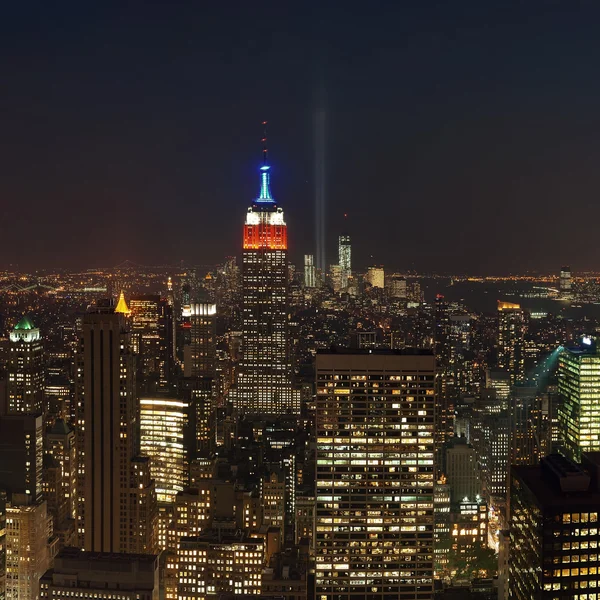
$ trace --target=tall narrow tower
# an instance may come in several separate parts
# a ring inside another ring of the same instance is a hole
[[[350,235],[344,234],[339,236],[338,245],[339,264],[341,273],[341,279],[342,289],[348,288],[348,280],[351,275],[351,246]]]
[[[234,400],[235,407],[249,414],[281,414],[289,412],[299,413],[299,395],[292,388],[292,372],[288,340],[287,303],[288,284],[287,229],[283,212],[272,196],[270,188],[270,167],[267,161],[267,152],[265,144],[263,164],[260,168],[260,193],[248,209],[244,226],[242,282],[243,292],[243,357],[240,365],[237,388]]]
[[[139,410],[135,394],[135,380],[134,359],[130,336],[130,320],[120,303],[115,309],[110,302],[91,308],[84,318],[78,358],[78,378],[76,388],[79,468],[78,479],[78,512],[80,541],[86,551],[107,552],[151,553],[155,551],[157,521],[155,488],[146,459],[139,459],[138,414]]]
[[[24,316],[10,333],[9,352],[7,368],[7,380],[8,414],[37,413],[42,413],[43,407],[44,366],[43,357],[43,345],[39,330],[33,323],[29,317]]]

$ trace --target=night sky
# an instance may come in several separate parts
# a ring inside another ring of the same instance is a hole
[[[506,273],[531,269],[556,270],[564,263],[576,270],[600,269],[597,223],[600,219],[600,6],[595,2],[403,2],[285,2],[46,2],[4,2],[0,16],[0,183],[1,205],[0,267],[37,268],[111,266],[127,259],[143,264],[213,264],[240,252],[243,216],[258,191],[261,121],[268,118],[273,194],[287,214],[292,260],[314,251],[313,111],[322,86],[327,109],[327,185],[329,262],[336,262],[335,245],[346,211],[356,267],[379,262],[395,268],[451,272]]]

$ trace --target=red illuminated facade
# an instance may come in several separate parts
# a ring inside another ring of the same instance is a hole
[[[244,225],[244,235],[243,246],[244,250],[258,249],[279,250],[287,250],[287,225],[278,225],[263,223],[258,224]]]

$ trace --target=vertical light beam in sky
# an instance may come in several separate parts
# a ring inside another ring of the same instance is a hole
[[[326,273],[326,249],[325,238],[326,216],[326,126],[325,94],[323,84],[317,91],[313,118],[314,124],[314,145],[315,205],[315,229],[316,251],[316,266],[322,273]]]

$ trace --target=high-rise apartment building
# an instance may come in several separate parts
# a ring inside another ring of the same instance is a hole
[[[7,386],[8,414],[29,413],[43,413],[44,365],[43,345],[40,331],[33,323],[29,317],[24,316],[9,334],[9,342],[7,368]]]
[[[524,314],[519,304],[498,301],[498,366],[509,373],[511,385],[524,379],[524,361],[523,350],[525,330]]]
[[[157,295],[141,295],[130,298],[129,308],[131,315],[131,335],[133,349],[138,356],[137,365],[139,372],[143,374],[144,379],[151,380],[160,389],[169,389],[173,373],[173,310],[168,301]]]
[[[339,350],[335,352],[317,354],[316,439],[316,597],[320,600],[360,597],[392,598],[402,600],[429,599],[433,596],[434,455],[435,358],[432,353],[422,350]]]
[[[349,235],[340,235],[338,242],[338,260],[340,268],[341,284],[342,289],[346,289],[348,286],[348,280],[352,273],[351,266],[351,241]]]
[[[89,552],[120,552],[153,553],[156,536],[152,529],[156,527],[156,496],[148,465],[136,460],[139,451],[138,408],[135,392],[134,354],[131,347],[129,318],[122,312],[118,314],[108,301],[90,309],[83,319],[83,331],[77,363],[78,374],[76,392],[79,466],[78,489],[78,507],[79,533],[82,547]],[[146,514],[144,522],[135,521],[135,515]],[[148,504],[133,506],[134,501]]]
[[[287,229],[282,210],[272,196],[270,188],[270,167],[266,162],[266,151],[265,162],[260,168],[261,184],[259,195],[248,210],[244,227],[242,284],[243,292],[243,311],[242,318],[243,340],[243,355],[240,365],[234,399],[234,407],[249,414],[269,414],[300,413],[300,395],[292,386],[292,371],[288,333],[287,294],[288,290]]]
[[[600,524],[598,517],[600,502],[599,476],[600,459],[598,453],[584,455],[581,466],[562,456],[554,454],[542,459],[541,464],[533,466],[516,466],[512,469],[510,495],[510,544],[508,565],[509,599],[516,600],[594,599],[598,597],[600,586],[600,568],[598,564],[598,549],[600,545]]]
[[[215,377],[216,349],[216,324],[217,312],[215,304],[207,303],[192,303],[185,311],[185,315],[189,316],[190,332],[190,343],[184,347],[184,377]]]
[[[561,399],[558,412],[558,421],[562,442],[563,452],[573,460],[579,460],[582,452],[600,451],[600,354],[591,340],[584,338],[584,342],[580,346],[563,349],[559,354],[558,361],[558,389]]]
[[[316,269],[314,263],[314,255],[304,255],[304,284],[306,288],[312,288],[316,287]]]

